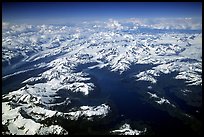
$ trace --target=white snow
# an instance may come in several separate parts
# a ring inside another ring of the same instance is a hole
[[[193,91],[186,89],[185,89],[184,90],[180,90],[184,93],[189,93]]]
[[[135,76],[138,78],[137,81],[143,80],[144,81],[149,81],[154,84],[158,81],[153,77],[154,76],[148,75],[148,74],[144,72],[141,72]]]
[[[161,97],[159,101],[154,101],[157,102],[159,104],[161,104],[165,103],[170,104],[170,102],[168,100],[163,97],[162,98]]]
[[[4,124],[8,125],[8,129],[11,134],[14,135],[26,135],[43,134],[59,134],[63,133],[64,134],[68,134],[68,132],[61,127],[62,126],[54,125],[48,126],[38,123],[37,123],[31,119],[24,118],[19,111],[21,110],[21,106],[17,107],[13,109],[10,106],[8,102],[3,102],[2,105],[2,124]],[[48,109],[47,111],[49,111]],[[40,113],[39,111],[38,113]],[[39,110],[39,107],[38,108]]]
[[[148,130],[146,128],[142,131],[141,131],[134,129],[135,130],[131,129],[131,128],[129,124],[126,123],[123,125],[117,130],[110,131],[110,133],[114,133],[118,135],[139,135],[144,133]]]
[[[149,92],[146,93],[150,94],[150,98],[159,98],[157,95]]]
[[[58,89],[62,89],[71,90],[73,92],[80,92],[84,94],[84,95],[88,95],[90,91],[93,91],[94,86],[95,88],[94,84],[90,83],[83,83],[77,82],[67,85],[64,86]]]
[[[101,104],[101,105],[96,107],[88,106],[81,106],[79,110],[77,111],[70,112],[65,114],[68,115],[71,120],[76,120],[80,117],[84,116],[87,117],[88,120],[92,120],[92,117],[95,116],[100,116],[102,118],[106,116],[109,112],[110,111],[110,107],[109,106],[105,104]]]
[[[78,65],[89,63],[97,63],[99,64],[89,66],[88,69],[92,69],[96,67],[101,68],[107,68],[111,71],[121,74],[130,69],[132,64],[150,64],[155,66],[141,71],[134,75],[135,81],[148,81],[156,85],[158,77],[162,74],[168,74],[174,72],[179,72],[175,79],[183,79],[188,86],[197,85],[202,85],[202,33],[163,33],[148,34],[144,33],[128,33],[122,30],[138,30],[140,27],[162,29],[201,29],[202,25],[201,20],[194,20],[191,18],[167,19],[153,19],[153,24],[151,24],[149,19],[136,19],[132,18],[124,21],[119,21],[111,19],[106,22],[99,22],[89,25],[92,27],[83,27],[90,24],[86,22],[81,26],[34,25],[19,24],[17,25],[6,22],[2,22],[2,60],[6,65],[2,67],[4,72],[21,68],[19,70],[3,75],[2,79],[17,77],[36,69],[46,68],[48,69],[36,76],[31,76],[23,81],[22,83],[26,85],[15,91],[11,91],[1,97],[6,101],[2,103],[2,125],[8,125],[9,133],[16,134],[46,134],[50,133],[63,134],[69,133],[57,125],[52,125],[48,127],[32,120],[22,117],[19,111],[23,110],[35,120],[40,120],[53,117],[57,111],[48,110],[53,106],[62,105],[69,105],[71,102],[69,97],[57,103],[54,102],[61,97],[57,94],[60,89],[64,89],[71,92],[81,93],[86,96],[89,96],[89,93],[94,92],[95,85],[90,82],[91,78],[85,71],[75,72]],[[78,110],[70,111],[69,114],[59,113],[71,119],[78,119],[81,115],[91,120],[93,116],[105,117],[110,110],[109,106],[103,104],[98,106],[81,106]],[[166,98],[158,96],[149,92],[150,98],[159,104],[169,104],[173,106]],[[138,134],[143,133],[136,130],[131,130],[129,125],[125,125],[119,130],[128,131],[123,134]],[[34,63],[31,66],[27,65],[25,69],[20,66],[28,63]],[[124,25],[123,23],[133,23],[133,28]],[[11,103],[16,103],[17,107],[12,107]],[[181,90],[185,93],[188,93],[188,90]],[[48,62],[41,62],[45,60]],[[30,83],[35,82],[35,84]]]
[[[159,97],[155,94],[148,92],[147,92],[150,96],[150,98],[153,98],[155,102],[161,105],[162,104],[168,104],[175,108],[176,106],[173,104],[168,101],[170,100],[168,100],[163,97],[161,98]],[[156,99],[156,100],[155,101],[155,99]]]

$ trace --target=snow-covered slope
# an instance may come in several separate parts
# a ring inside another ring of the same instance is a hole
[[[82,65],[91,64],[86,69],[92,69],[96,67],[101,68],[107,68],[111,71],[121,74],[130,69],[131,65],[138,64],[150,64],[155,66],[137,73],[133,76],[136,81],[148,81],[157,85],[157,78],[162,74],[168,74],[174,72],[178,72],[174,79],[184,79],[189,86],[194,85],[202,85],[202,80],[201,76],[202,72],[202,33],[181,33],[177,32],[148,34],[138,31],[138,25],[133,23],[134,27],[130,30],[129,26],[125,26],[123,22],[116,21],[112,19],[104,23],[96,23],[88,24],[87,22],[77,26],[29,25],[14,25],[6,23],[2,23],[2,46],[3,80],[15,77],[20,77],[26,74],[30,74],[22,80],[19,88],[3,95],[2,112],[3,118],[1,124],[9,128],[5,131],[14,134],[67,134],[68,132],[59,125],[46,126],[38,122],[58,114],[61,116],[68,117],[73,120],[77,120],[80,117],[84,117],[91,121],[93,115],[99,118],[104,118],[111,110],[110,106],[103,104],[96,106],[82,106],[71,112],[72,109],[61,112],[55,109],[58,106],[69,106],[73,108],[70,94],[79,95],[82,97],[88,97],[91,93],[95,92],[96,85],[92,81],[88,73],[79,67]],[[156,102],[160,104],[166,103],[170,105],[170,102],[164,98],[160,98],[153,94],[149,93],[153,98],[158,99]],[[36,69],[41,69],[45,71],[32,75],[31,71]],[[29,117],[33,117],[31,119],[23,116],[22,111]],[[30,129],[30,124],[27,123],[33,123],[33,128]],[[138,134],[141,132],[135,132],[129,131],[133,134]],[[66,95],[59,94],[64,90]],[[121,130],[124,128],[129,127],[126,125]],[[134,22],[132,19],[130,22]]]
[[[121,135],[140,135],[146,132],[147,129],[146,128],[142,131],[135,129],[133,130],[130,126],[130,125],[126,123],[119,128],[119,129],[111,131],[112,134]]]

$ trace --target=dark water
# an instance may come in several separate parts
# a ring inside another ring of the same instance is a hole
[[[140,122],[144,123],[147,128],[154,134],[159,135],[175,135],[175,133],[178,135],[182,135],[186,134],[191,135],[197,134],[195,130],[190,127],[192,126],[196,127],[198,122],[194,124],[194,120],[187,120],[187,124],[181,114],[183,112],[190,114],[195,117],[195,121],[201,120],[201,116],[202,112],[201,110],[202,104],[199,108],[197,107],[190,106],[184,101],[175,94],[174,90],[180,91],[180,89],[184,89],[186,86],[184,81],[174,80],[176,79],[172,78],[176,76],[177,72],[166,74],[161,75],[157,80],[158,80],[157,84],[151,84],[150,82],[140,81],[135,81],[136,79],[133,75],[145,70],[149,69],[155,66],[150,64],[131,65],[130,69],[121,74],[115,72],[111,72],[109,68],[105,68],[101,69],[97,68],[92,69],[88,69],[89,66],[92,66],[98,64],[93,62],[93,63],[82,64],[76,67],[76,72],[81,71],[88,73],[91,78],[90,82],[94,83],[96,86],[93,92],[87,97],[77,94],[61,90],[57,92],[61,99],[65,99],[69,97],[72,103],[69,107],[65,106],[59,106],[53,109],[64,112],[68,112],[70,108],[83,105],[100,105],[101,103],[108,102],[111,106],[113,112],[112,113],[110,119],[98,122],[88,123],[87,126],[80,126],[80,129],[82,129],[84,134],[88,132],[86,132],[91,126],[93,131],[87,134],[91,134],[97,132],[96,134],[108,134],[109,129],[116,129],[116,127],[125,121],[128,121],[132,123],[136,123]],[[37,69],[21,74],[13,76],[3,80],[3,86],[2,88],[3,94],[16,89],[23,86],[21,82],[32,76],[36,76],[44,71],[49,68]],[[165,108],[165,106],[161,106],[155,105],[155,103],[150,101],[148,96],[147,91],[151,92],[166,98],[171,102],[173,102],[178,107],[174,110],[173,108]],[[81,123],[75,122],[70,125],[75,124],[75,128],[71,129],[71,127],[67,126],[66,122],[62,122],[63,127],[72,133],[75,134],[78,129],[77,125],[81,125]],[[199,114],[194,113],[197,108],[201,111]],[[200,87],[193,89],[202,92]],[[151,85],[152,87],[151,91],[147,87]],[[57,102],[61,102],[63,100],[56,100]],[[198,131],[200,135],[200,131],[199,127],[198,127]],[[139,126],[138,128],[144,129]],[[201,94],[197,94],[198,97]],[[175,114],[171,114],[175,112]]]
[[[11,76],[10,76],[6,78],[2,78],[2,94],[7,94],[8,92],[16,90],[24,86],[26,84],[21,83],[31,77],[39,76],[37,75],[40,74],[45,71],[49,69],[50,68],[37,68],[26,72],[25,72]]]
[[[141,121],[145,122],[149,124],[156,134],[175,134],[175,132],[178,134],[196,134],[190,127],[185,125],[183,120],[178,120],[179,116],[173,117],[170,115],[168,111],[164,111],[163,109],[157,108],[153,105],[144,99],[143,95],[147,90],[147,85],[138,85],[141,87],[136,86],[134,79],[132,79],[131,75],[152,67],[152,65],[135,65],[131,67],[131,69],[121,75],[117,73],[108,71],[110,69],[101,69],[95,68],[90,70],[82,65],[77,70],[82,70],[94,77],[100,88],[100,92],[101,96],[105,96],[110,100],[111,100],[118,111],[117,112],[119,116],[118,122],[122,120]],[[165,89],[162,94],[167,98],[165,92],[169,92]],[[158,80],[163,82],[162,78],[168,78],[166,77],[162,77]],[[174,98],[169,101],[173,100],[175,102],[179,101]],[[158,86],[164,85],[161,82]],[[172,76],[167,76],[171,77],[176,74],[172,74]],[[169,86],[168,89],[172,89]],[[141,92],[145,92],[142,95]],[[188,106],[188,111],[190,108]],[[152,85],[147,82],[149,85]],[[166,84],[168,85],[168,81]]]

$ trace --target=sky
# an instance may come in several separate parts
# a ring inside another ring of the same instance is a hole
[[[2,2],[2,19],[4,22],[19,23],[32,23],[36,24],[45,23],[59,23],[76,21],[97,20],[105,20],[111,18],[115,19],[138,18],[202,18],[202,2],[26,2]]]

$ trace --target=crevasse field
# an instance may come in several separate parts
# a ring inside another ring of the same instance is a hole
[[[150,25],[136,19],[130,19],[119,21],[111,19],[106,21],[84,22],[76,24],[56,25],[38,25],[2,23],[2,87],[2,134],[23,135],[61,134],[63,135],[90,134],[101,135],[99,134],[134,135],[173,135],[177,134],[202,135],[202,121],[201,123],[202,107],[202,30],[198,29],[200,24],[191,25],[191,20],[187,18],[182,21],[178,19],[178,25],[172,25],[170,21],[167,23],[158,23]]]

